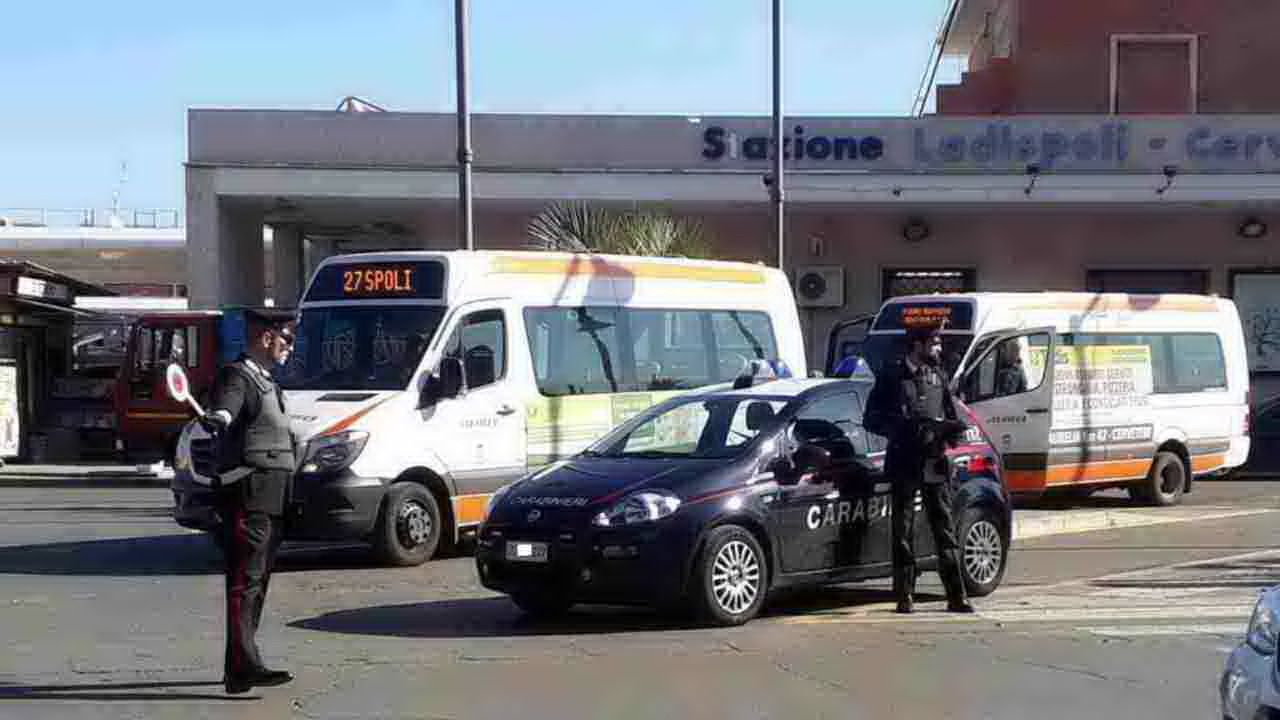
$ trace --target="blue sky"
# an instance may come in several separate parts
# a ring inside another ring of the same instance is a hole
[[[109,207],[123,161],[129,165],[121,206],[180,208],[184,197],[185,111],[188,107],[257,107],[332,110],[345,95],[363,96],[391,110],[451,112],[454,108],[452,0],[223,0],[195,3],[149,0],[45,0],[9,3],[0,50],[0,90],[5,96],[0,119],[0,208]],[[472,99],[475,112],[532,112],[766,114],[770,111],[770,0],[472,0]],[[786,0],[785,101],[788,114],[902,115],[908,112],[947,0]]]

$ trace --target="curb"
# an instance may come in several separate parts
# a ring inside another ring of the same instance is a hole
[[[169,488],[170,478],[146,474],[130,473],[100,473],[76,475],[58,475],[43,473],[0,472],[0,488],[108,488],[112,487],[127,488]]]

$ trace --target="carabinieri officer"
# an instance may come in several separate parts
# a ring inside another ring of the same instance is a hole
[[[241,694],[255,687],[277,686],[293,680],[290,673],[265,667],[255,640],[270,579],[281,540],[287,489],[295,468],[295,451],[284,394],[271,375],[271,369],[286,363],[293,344],[292,318],[288,313],[256,310],[247,312],[246,351],[234,362],[223,367],[214,382],[209,411],[200,422],[214,438],[213,473],[221,522],[222,546],[225,558],[227,628],[224,683],[227,694]]]

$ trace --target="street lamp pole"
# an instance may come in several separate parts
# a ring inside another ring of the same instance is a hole
[[[772,204],[774,227],[774,237],[778,254],[777,263],[779,269],[783,269],[785,260],[784,163],[783,151],[784,123],[782,104],[782,0],[772,0],[772,65],[773,87],[773,126],[774,156],[772,176],[769,187]]]
[[[459,181],[459,246],[467,250],[474,250],[472,192],[472,154],[469,99],[468,42],[469,16],[469,0],[455,0],[455,32],[457,104],[457,154]]]

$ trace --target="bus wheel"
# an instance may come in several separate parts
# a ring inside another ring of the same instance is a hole
[[[383,503],[375,530],[376,548],[381,559],[388,564],[400,566],[410,566],[422,564],[434,555],[443,531],[439,506],[433,495],[424,487],[415,483],[399,483],[391,487]]]
[[[1130,487],[1130,495],[1135,501],[1157,506],[1172,506],[1180,503],[1186,486],[1187,472],[1186,465],[1176,453],[1161,450],[1155,457],[1147,478]]]

